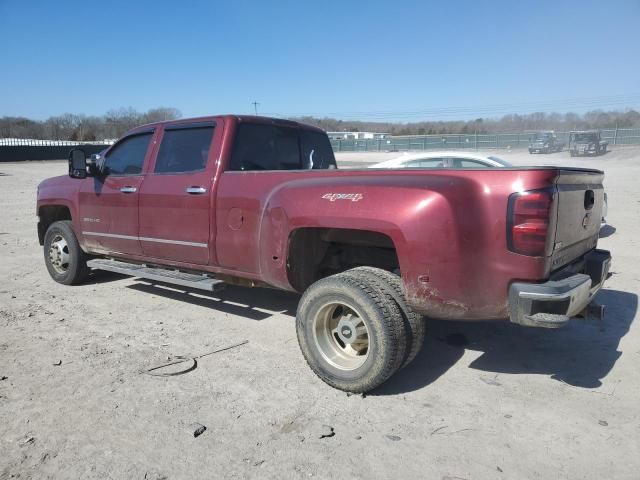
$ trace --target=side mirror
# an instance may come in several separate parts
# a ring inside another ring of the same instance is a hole
[[[83,179],[87,177],[87,169],[86,154],[83,150],[79,149],[74,149],[70,151],[68,160],[69,164],[69,176],[72,178]]]

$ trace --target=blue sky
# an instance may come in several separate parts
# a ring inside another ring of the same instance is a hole
[[[581,111],[591,108],[640,107],[640,1],[489,2],[465,1],[278,1],[78,1],[0,0],[0,115],[20,115],[40,119],[65,112],[101,114],[110,109],[130,106],[142,111],[157,106],[177,107],[185,116],[252,112],[251,102],[258,100],[260,113],[329,115],[349,119],[404,120],[468,118],[538,110]]]

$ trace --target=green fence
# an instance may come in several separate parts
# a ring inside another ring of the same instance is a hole
[[[485,149],[528,148],[530,133],[502,133],[500,134],[456,134],[405,136],[393,136],[382,139],[335,139],[331,140],[334,151],[402,151],[440,149]],[[601,131],[602,138],[608,141],[610,145],[627,145],[640,144],[640,129],[606,129]],[[556,132],[556,137],[568,144],[569,132]]]

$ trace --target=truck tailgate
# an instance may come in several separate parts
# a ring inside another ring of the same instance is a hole
[[[557,194],[557,207],[556,230],[550,269],[555,270],[571,262],[596,246],[600,228],[604,199],[603,179],[604,175],[603,171],[582,169],[561,169],[556,180]]]

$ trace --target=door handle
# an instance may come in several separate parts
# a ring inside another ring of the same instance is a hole
[[[136,189],[138,188],[130,186],[126,186],[119,189],[123,193],[134,193],[138,190]]]
[[[207,192],[206,188],[198,186],[192,186],[185,189],[186,193],[193,194],[203,194]]]

